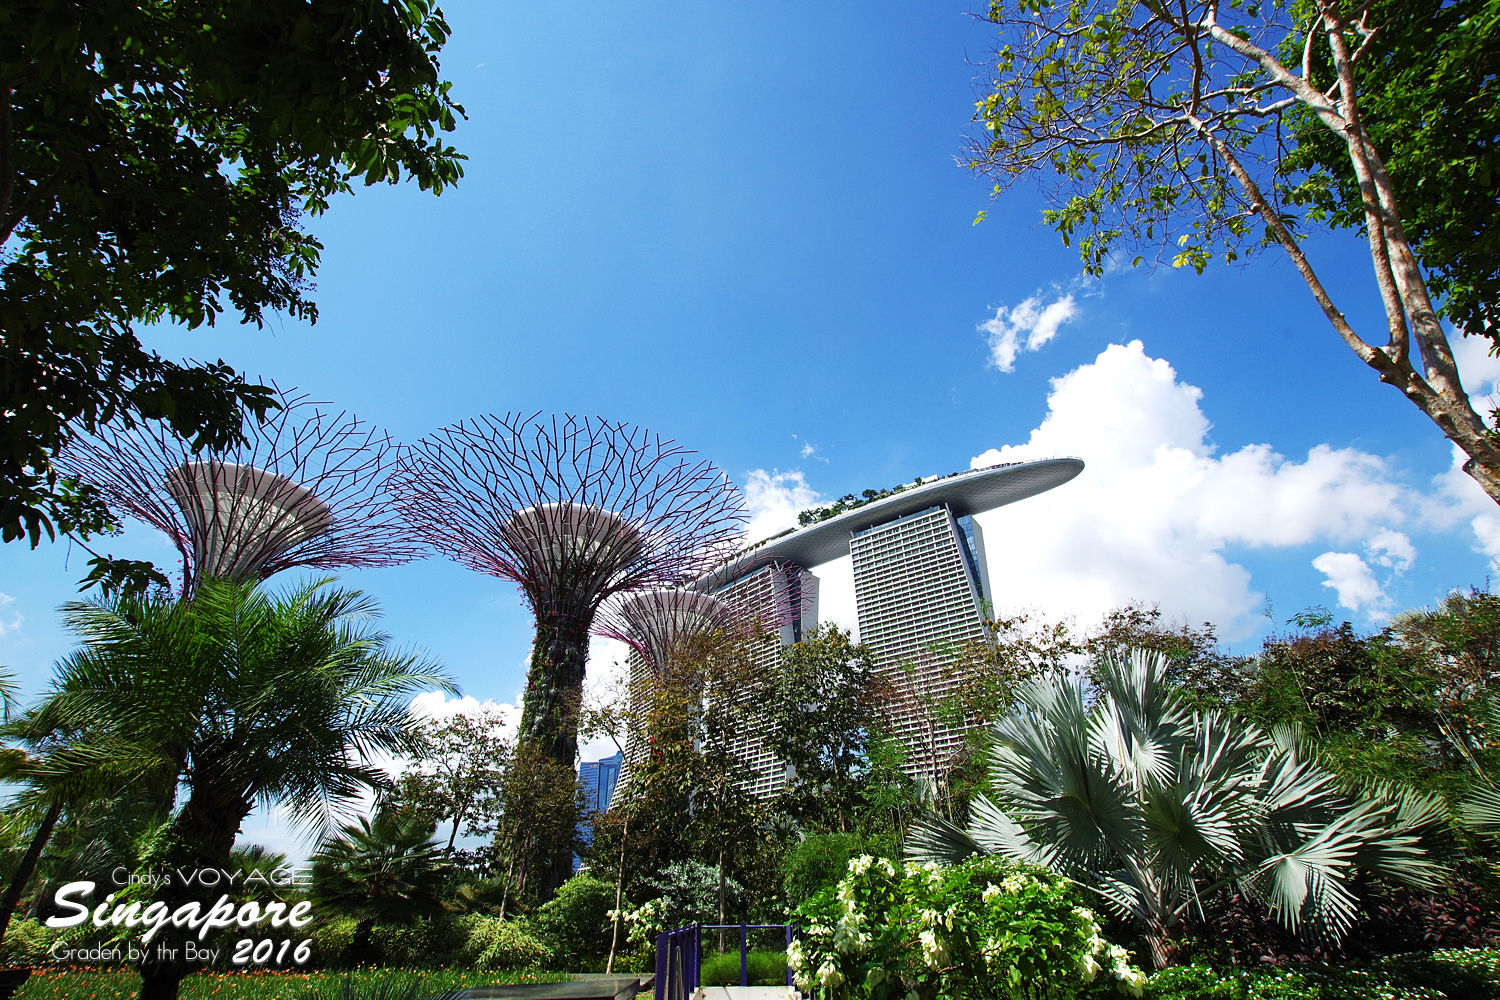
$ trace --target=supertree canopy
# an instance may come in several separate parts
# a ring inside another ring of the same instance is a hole
[[[388,565],[415,558],[423,550],[396,514],[384,486],[395,460],[395,449],[388,436],[346,412],[331,413],[302,394],[278,393],[283,408],[270,414],[264,423],[246,419],[243,444],[213,453],[194,453],[189,443],[158,421],[142,421],[129,428],[111,428],[71,445],[56,465],[97,488],[111,507],[125,512],[165,533],[181,554],[183,594],[188,595],[203,579],[216,578],[245,583],[298,566],[327,568]]]
[[[703,638],[739,643],[767,637],[800,620],[812,604],[812,590],[801,587],[800,572],[790,564],[772,563],[743,576],[733,568],[716,573],[738,581],[711,594],[689,586],[619,596],[602,606],[594,628],[596,634],[624,642],[639,654],[643,664],[656,673],[663,673],[680,650]]]
[[[631,425],[591,417],[508,414],[481,416],[445,428],[408,447],[391,483],[403,513],[423,540],[468,567],[518,583],[536,618],[536,634],[523,702],[520,741],[571,770],[577,751],[577,727],[590,631],[602,602],[613,595],[678,587],[725,559],[738,543],[745,520],[740,494],[719,469],[670,441]]]

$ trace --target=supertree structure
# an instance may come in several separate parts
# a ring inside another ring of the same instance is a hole
[[[414,558],[424,551],[395,512],[384,483],[395,465],[396,447],[387,435],[345,411],[336,412],[300,393],[278,392],[282,408],[262,422],[246,419],[243,444],[212,453],[198,452],[160,421],[142,421],[129,428],[110,428],[70,446],[56,464],[98,489],[110,506],[162,531],[182,555],[182,596],[189,596],[202,580],[213,578],[242,583],[260,580],[295,566],[329,568],[391,565]]]
[[[738,581],[711,594],[691,586],[621,595],[602,606],[594,630],[598,635],[618,640],[634,649],[644,666],[659,674],[665,671],[678,652],[695,640],[710,638],[731,642],[745,642],[765,638],[800,620],[811,605],[811,590],[802,588],[796,566],[774,562],[749,572],[750,562],[740,559],[740,566],[716,574]]]
[[[650,745],[669,734],[653,730],[663,719],[651,706],[683,698],[698,708],[689,715],[702,715],[713,704],[722,718],[725,706],[745,725],[729,736],[728,749],[743,771],[741,784],[751,791],[772,794],[780,788],[775,776],[776,765],[766,741],[769,730],[761,708],[780,668],[780,650],[787,629],[795,641],[798,628],[815,601],[809,574],[792,564],[755,558],[753,554],[735,558],[692,586],[617,596],[600,609],[594,633],[626,643],[633,650],[629,662],[629,710],[624,764],[617,793],[623,799],[646,760]],[[683,720],[691,730],[700,720]]]
[[[590,632],[601,604],[615,595],[680,587],[724,560],[737,546],[745,520],[740,494],[719,469],[669,440],[629,424],[572,415],[483,415],[442,429],[408,447],[391,480],[401,510],[422,540],[464,565],[518,584],[536,619],[536,632],[523,701],[520,742],[570,771],[577,753],[577,710],[581,699]]]

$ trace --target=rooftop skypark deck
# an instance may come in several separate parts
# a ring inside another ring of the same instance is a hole
[[[1085,464],[1078,458],[1056,458],[979,469],[936,479],[861,505],[805,527],[790,530],[751,547],[731,561],[700,580],[699,588],[714,591],[768,560],[781,559],[807,568],[820,565],[849,554],[851,536],[861,531],[944,503],[959,517],[993,509],[1043,493],[1078,476]]]

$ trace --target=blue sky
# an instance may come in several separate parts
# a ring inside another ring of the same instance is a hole
[[[407,440],[477,412],[584,411],[648,426],[713,459],[747,490],[763,530],[815,501],[1000,459],[1078,453],[1090,464],[1080,480],[988,519],[987,544],[1004,546],[1007,567],[996,604],[1088,621],[1105,608],[1135,598],[1191,621],[1214,620],[1242,651],[1298,609],[1324,603],[1366,628],[1457,586],[1484,585],[1500,549],[1500,513],[1452,469],[1451,449],[1424,417],[1359,363],[1336,338],[1295,273],[1275,252],[1203,275],[1141,268],[1081,282],[1077,255],[1040,223],[1041,198],[1025,186],[989,207],[987,183],[957,166],[988,36],[957,4],[545,4],[450,2],[444,71],[470,115],[452,139],[469,157],[464,182],[438,199],[410,187],[363,189],[308,225],[327,245],[317,284],[321,322],[152,331],[151,344],[169,355],[216,359],[349,408]],[[522,683],[531,623],[513,586],[434,560],[343,577],[380,597],[390,632],[435,654],[474,699],[512,702]],[[16,543],[0,549],[0,655],[34,696],[69,643],[54,614],[84,573],[87,555],[59,543],[31,551]],[[1309,251],[1357,329],[1382,325],[1364,248],[1350,235],[1314,237]],[[108,547],[116,554],[171,561],[164,541],[135,526]],[[1476,392],[1489,393],[1500,366],[1464,345]]]

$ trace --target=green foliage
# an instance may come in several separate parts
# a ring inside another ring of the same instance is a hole
[[[312,965],[321,968],[336,968],[347,954],[354,940],[358,922],[352,917],[333,914],[318,914],[317,918],[306,929],[306,936],[312,940]]]
[[[610,911],[614,908],[615,887],[588,874],[578,874],[562,884],[554,898],[533,912],[532,924],[537,937],[547,943],[554,954],[585,962],[602,957],[608,953],[611,933]]]
[[[433,825],[418,813],[383,810],[372,821],[363,817],[343,828],[340,835],[325,843],[312,859],[310,895],[323,910],[351,915],[359,922],[344,959],[349,965],[378,960],[395,961],[381,950],[381,938],[372,933],[376,923],[400,924],[441,913],[441,890],[450,870],[432,839]]]
[[[206,973],[189,977],[182,984],[180,1000],[345,1000],[347,995],[361,995],[361,991],[381,988],[406,990],[415,987],[418,997],[434,997],[448,990],[493,988],[512,984],[561,981],[564,977],[554,973],[445,970],[398,972],[390,970],[363,970],[350,973],[252,972]],[[45,969],[37,971],[17,995],[22,1000],[74,1000],[83,996],[96,1000],[136,1000],[140,993],[141,977],[130,971],[70,971]]]
[[[1500,16],[1500,3],[1488,0],[1378,0],[1363,11],[1369,23],[1380,27],[1382,38],[1353,67],[1362,116],[1395,184],[1406,232],[1423,264],[1431,290],[1456,328],[1492,338],[1500,327],[1500,228],[1494,224],[1500,213]],[[1364,202],[1343,144],[1303,110],[1292,117],[1295,145],[1282,170],[1297,183],[1293,192],[1311,216],[1337,227],[1365,230]],[[1314,69],[1321,79],[1331,79],[1331,69],[1321,64]]]
[[[749,985],[781,986],[787,983],[786,953],[782,951],[749,950],[746,956],[746,976]],[[740,954],[736,949],[704,957],[700,973],[700,983],[704,986],[739,986],[741,981]]]
[[[200,448],[238,439],[242,407],[262,416],[274,404],[267,387],[249,383],[225,364],[175,364],[144,348],[137,327],[165,320],[191,328],[213,323],[224,313],[261,325],[268,310],[313,320],[317,310],[308,295],[323,246],[299,222],[357,184],[393,183],[407,177],[436,193],[459,180],[462,157],[440,138],[462,113],[439,74],[437,56],[450,30],[430,0],[174,4],[167,2],[17,0],[0,11],[0,310],[6,321],[0,352],[0,395],[9,407],[0,446],[0,539],[109,530],[111,518],[88,486],[57,478],[50,459],[76,435],[114,421],[160,416]]]
[[[1093,914],[1079,903],[1068,880],[994,859],[975,860],[943,871],[936,864],[899,866],[866,856],[854,860],[836,888],[827,888],[798,910],[796,917],[806,934],[789,948],[788,957],[798,988],[823,1000],[951,997],[960,1000],[997,997],[1030,998],[1078,996],[1103,970],[1121,990],[1139,996],[1145,977],[1129,963],[1126,951],[1105,941]]]
[[[297,820],[313,822],[387,779],[365,759],[373,751],[403,754],[418,750],[410,707],[411,694],[437,686],[450,691],[453,686],[414,655],[391,650],[388,638],[369,627],[376,608],[364,595],[315,581],[278,596],[256,586],[207,581],[189,602],[133,597],[69,604],[63,618],[84,644],[61,663],[55,691],[28,720],[37,733],[85,732],[105,746],[115,742],[162,764],[181,781],[186,800],[167,826],[141,849],[142,865],[155,872],[223,867],[229,861],[236,832],[256,801],[283,803]],[[200,900],[209,890],[170,879],[154,896],[170,908]],[[142,968],[155,989],[191,970],[186,964],[159,965],[153,956]],[[146,900],[148,889],[128,889],[120,895]]]
[[[719,872],[715,867],[691,860],[673,863],[645,880],[645,889],[653,891],[660,904],[659,921],[660,929],[672,929],[698,923],[717,923],[718,909]],[[725,887],[728,894],[732,913],[736,911],[742,887],[733,879],[726,879]]]
[[[452,822],[447,847],[451,851],[460,832],[473,836],[488,836],[494,834],[504,802],[504,780],[513,749],[502,734],[500,718],[494,713],[480,712],[472,715],[457,713],[445,719],[424,722],[419,735],[425,749],[399,779],[389,801],[394,805],[415,810],[429,816],[433,823]]]
[[[312,859],[310,892],[314,901],[324,908],[362,919],[389,922],[433,915],[441,910],[440,895],[448,870],[431,838],[433,826],[417,814],[382,810],[373,821],[361,816],[354,824],[346,825],[339,835],[325,844]]]
[[[1145,994],[1148,1000],[1393,1000],[1464,1000],[1500,997],[1500,952],[1490,949],[1436,951],[1428,955],[1399,955],[1368,966],[1312,964],[1278,968],[1217,968],[1196,964],[1160,970],[1149,978]]]
[[[463,965],[471,930],[460,917],[442,913],[428,916],[400,918],[392,922],[375,925],[372,940],[375,952],[380,955],[380,964],[391,967],[414,968]]]
[[[544,968],[554,961],[554,954],[550,948],[515,922],[484,915],[467,915],[459,918],[466,931],[466,940],[463,953],[466,964],[479,969],[507,970]]]
[[[789,907],[796,908],[826,887],[836,884],[846,874],[850,860],[866,853],[879,858],[900,859],[899,846],[891,836],[868,838],[852,834],[832,833],[810,835],[786,851],[782,867],[784,891]]]
[[[1193,710],[1165,678],[1168,664],[1161,654],[1135,653],[1128,662],[1104,661],[1095,701],[1070,674],[1029,683],[1018,691],[1019,711],[993,727],[990,794],[973,800],[967,832],[937,818],[916,824],[907,851],[917,857],[954,861],[975,854],[995,854],[1040,864],[1078,881],[1142,926],[1157,969],[1173,961],[1171,936],[1214,890],[1227,885],[1262,903],[1286,925],[1337,938],[1347,930],[1357,910],[1353,873],[1381,874],[1401,884],[1430,888],[1441,872],[1425,855],[1425,840],[1445,824],[1447,811],[1440,799],[1386,788],[1351,796],[1284,731],[1272,738],[1245,720],[1224,713]]]
[[[814,827],[847,832],[859,799],[860,781],[868,767],[868,746],[878,714],[873,689],[876,667],[869,649],[852,641],[850,634],[832,625],[820,625],[798,642],[783,649],[775,689],[767,707],[777,755],[795,770],[794,782],[783,795],[783,805],[794,817]]]
[[[1426,251],[1440,274],[1438,287],[1469,320],[1488,310],[1500,283],[1496,265],[1496,111],[1496,0],[1390,0],[1369,4],[1194,0],[1169,5],[1146,0],[990,0],[988,18],[997,28],[969,164],[992,179],[997,197],[1023,179],[1040,180],[1047,206],[1042,217],[1068,245],[1077,245],[1085,271],[1098,276],[1125,258],[1196,270],[1273,244],[1287,254],[1337,336],[1387,384],[1395,385],[1472,459],[1464,469],[1500,502],[1500,444],[1460,387],[1449,344],[1416,255]],[[1308,223],[1332,219],[1368,229],[1368,256],[1378,286],[1364,293],[1381,318],[1360,332],[1323,282],[1304,238]],[[1414,192],[1416,231],[1426,235],[1414,248],[1405,229],[1407,191]],[[1296,160],[1297,145],[1319,136],[1321,151]],[[1299,185],[1299,171],[1317,163],[1311,179]]]

